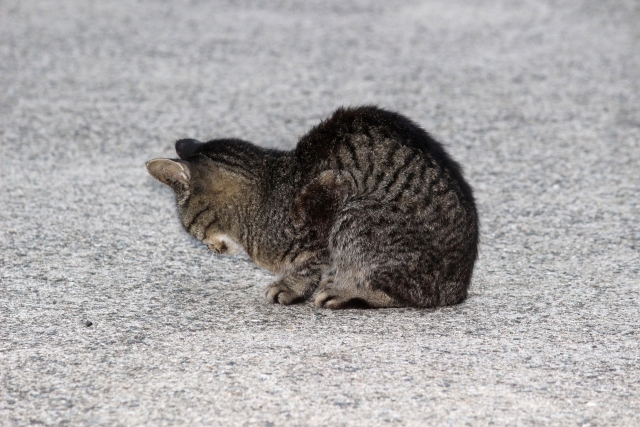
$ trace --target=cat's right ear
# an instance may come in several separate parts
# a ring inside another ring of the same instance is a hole
[[[184,190],[188,188],[191,175],[190,171],[186,163],[169,159],[155,159],[146,163],[147,169],[151,176],[166,185],[170,187],[176,191],[180,190]]]

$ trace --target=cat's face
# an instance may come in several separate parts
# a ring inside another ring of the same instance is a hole
[[[176,196],[180,220],[187,231],[193,236],[204,243],[215,253],[234,253],[241,249],[238,239],[241,219],[239,213],[248,202],[251,192],[247,180],[214,164],[211,160],[203,156],[197,156],[188,160],[168,159],[156,159],[149,161],[146,165],[149,172],[153,177],[171,188]]]

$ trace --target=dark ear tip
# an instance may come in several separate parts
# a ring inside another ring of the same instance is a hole
[[[180,158],[180,159],[185,160],[189,157],[193,155],[203,143],[194,139],[181,139],[176,142],[175,146],[176,152]]]

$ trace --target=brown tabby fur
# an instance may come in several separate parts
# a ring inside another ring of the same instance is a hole
[[[217,253],[232,252],[243,248],[258,265],[278,274],[278,279],[265,290],[268,301],[286,305],[306,300],[318,289],[314,304],[327,308],[412,306],[433,307],[459,303],[466,298],[477,254],[478,218],[471,189],[463,178],[460,167],[445,152],[443,147],[412,121],[396,113],[368,106],[356,108],[341,108],[306,134],[292,151],[268,150],[237,139],[219,139],[204,143],[193,140],[179,140],[175,146],[180,159],[157,159],[146,163],[150,174],[173,189],[177,197],[179,215],[186,230]]]

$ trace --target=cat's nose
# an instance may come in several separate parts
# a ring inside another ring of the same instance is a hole
[[[181,139],[176,142],[175,146],[176,152],[180,158],[180,159],[185,160],[190,157],[196,152],[198,148],[205,144],[194,139]]]

